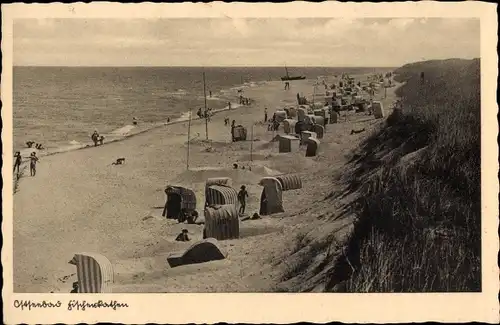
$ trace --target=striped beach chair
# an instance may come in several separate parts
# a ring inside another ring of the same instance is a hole
[[[302,184],[301,179],[298,175],[290,174],[286,175],[284,175],[276,176],[276,179],[280,182],[282,189],[282,191],[286,191],[300,189],[302,188]]]
[[[111,291],[110,285],[113,283],[114,274],[111,262],[103,255],[95,253],[77,253],[69,263],[75,265],[77,269],[78,285],[78,293],[110,293]]]
[[[265,177],[260,180],[259,185],[263,186],[263,190],[261,195],[259,215],[269,215],[277,213],[284,212],[282,196],[282,187],[280,182],[277,178],[271,177]]]
[[[167,186],[165,191],[167,198],[163,212],[161,216],[167,217],[171,217],[177,219],[180,215],[182,211],[190,212],[196,210],[196,205],[197,201],[196,198],[196,194],[190,189],[184,187],[178,186]],[[169,200],[175,196],[180,197],[180,205],[176,211],[169,211]]]
[[[233,188],[228,186],[218,185],[211,185],[206,188],[206,206],[222,205],[233,204],[237,205],[237,191]]]

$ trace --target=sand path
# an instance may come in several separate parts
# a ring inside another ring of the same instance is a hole
[[[223,242],[223,246],[229,253],[230,258],[221,261],[170,269],[166,263],[166,256],[173,251],[185,249],[192,243],[178,243],[172,240],[184,226],[190,231],[193,240],[200,239],[202,226],[177,224],[159,217],[165,199],[163,190],[168,183],[175,182],[194,187],[201,196],[204,179],[210,172],[186,171],[186,140],[187,122],[160,128],[115,143],[41,158],[36,177],[25,176],[20,183],[20,190],[14,198],[14,292],[68,292],[75,275],[61,281],[61,277],[75,273],[74,266],[67,264],[75,252],[90,251],[102,253],[113,262],[116,275],[114,292],[179,292],[266,291],[275,281],[276,271],[272,267],[280,258],[297,224],[296,218],[283,218],[302,208],[322,194],[321,181],[325,187],[330,183],[311,174],[304,178],[304,192],[287,194],[284,199],[288,207],[285,214],[256,221],[243,222],[241,231],[242,239]],[[292,84],[292,91],[284,92],[279,81],[246,90],[244,95],[257,99],[255,105],[217,114],[209,125],[209,135],[216,152],[205,152],[207,144],[199,141],[205,134],[205,124],[194,120],[191,127],[192,143],[190,153],[190,167],[216,166],[230,169],[233,162],[243,160],[243,164],[252,165],[256,171],[228,171],[236,186],[247,184],[250,192],[249,213],[258,209],[258,199],[261,189],[257,184],[259,178],[265,175],[264,166],[284,172],[301,172],[318,169],[322,166],[341,166],[344,161],[343,154],[352,149],[363,136],[347,136],[355,123],[375,124],[372,117],[330,126],[325,137],[323,151],[328,153],[317,159],[306,159],[303,152],[279,155],[275,144],[267,145],[272,136],[263,125],[254,126],[254,148],[256,161],[248,162],[250,142],[230,143],[230,129],[224,126],[223,120],[226,116],[246,126],[262,119],[264,107],[268,107],[270,114],[285,103],[294,104],[297,91],[310,96],[312,80]],[[110,165],[118,157],[126,157],[126,164],[118,166]],[[200,197],[198,203],[199,211],[204,199]],[[391,89],[387,101],[392,100]]]

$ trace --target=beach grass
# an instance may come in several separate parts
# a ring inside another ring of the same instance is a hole
[[[13,176],[13,193],[16,194],[20,189],[20,181],[23,176],[24,178],[25,171],[26,173],[27,166],[24,166],[20,168],[19,173],[14,173]]]
[[[361,154],[356,157],[354,171],[345,177],[350,186],[350,191],[359,191],[361,195],[357,201],[359,208],[359,218],[352,241],[357,241],[357,252],[352,252],[359,266],[347,283],[347,292],[453,292],[481,290],[481,219],[480,70],[480,60],[454,60],[432,61],[409,64],[395,71],[397,81],[406,83],[396,91],[402,102],[402,110],[395,110],[388,118],[385,125],[371,135],[360,148]]]

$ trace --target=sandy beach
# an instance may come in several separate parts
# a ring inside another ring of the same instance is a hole
[[[293,240],[299,231],[326,227],[320,216],[324,198],[337,186],[332,175],[341,171],[351,151],[384,120],[363,113],[342,115],[338,123],[327,125],[318,156],[306,159],[304,147],[293,153],[278,153],[278,143],[271,141],[275,134],[262,123],[266,106],[270,116],[279,107],[296,104],[296,92],[312,97],[314,80],[294,81],[289,91],[284,91],[282,82],[269,82],[246,90],[245,95],[256,100],[254,104],[216,114],[208,125],[208,136],[211,141],[205,141],[205,122],[200,120],[192,120],[189,167],[187,171],[187,122],[165,126],[113,143],[44,157],[40,160],[36,177],[24,176],[20,181],[20,187],[14,198],[14,292],[70,292],[72,282],[76,280],[75,267],[67,262],[78,252],[96,252],[104,255],[113,263],[115,274],[114,292],[238,292],[275,291],[282,269],[275,267],[293,248]],[[164,190],[167,184],[184,185],[197,193],[197,210],[202,213],[204,198],[203,187],[207,177],[231,176],[235,188],[246,185],[250,195],[247,207],[248,215],[258,211],[261,188],[258,181],[273,172],[278,173],[300,173],[303,183],[302,190],[285,192],[283,196],[285,212],[255,220],[242,221],[240,225],[240,239],[219,242],[228,253],[226,260],[172,268],[166,263],[166,257],[173,252],[184,250],[202,237],[202,225],[181,224],[161,217],[165,199]],[[247,127],[250,136],[252,123],[254,141],[231,142],[230,128],[222,121],[227,117]],[[343,219],[328,225],[329,229],[345,229],[337,233],[343,239],[349,232],[351,220]],[[384,103],[387,116],[396,88],[389,88],[385,99],[383,90],[374,96]],[[184,227],[190,231],[191,242],[175,242],[175,237]],[[127,158],[125,164],[116,166],[111,163],[121,157]],[[232,170],[233,163],[252,168]],[[351,130],[363,128],[367,131],[351,135]],[[250,162],[250,148],[254,151]],[[284,133],[282,126],[277,133]]]

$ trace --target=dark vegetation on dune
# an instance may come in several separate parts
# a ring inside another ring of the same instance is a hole
[[[343,217],[355,216],[354,227],[347,240],[347,246],[341,249],[332,247],[332,241],[319,232],[317,243],[327,243],[309,250],[283,275],[284,291],[309,291],[313,290],[343,292],[453,292],[481,290],[481,267],[480,108],[480,60],[453,60],[429,61],[406,65],[396,70],[396,80],[405,83],[396,90],[402,102],[402,109],[394,110],[383,125],[367,138],[356,151],[347,166],[341,172],[340,181],[345,185],[344,189],[330,194],[324,199],[332,203],[346,200],[340,212],[330,223]],[[300,244],[295,251],[305,248],[304,240],[297,238]],[[313,262],[321,256],[325,256],[319,266]]]
[[[403,66],[395,71],[397,81],[406,83],[396,91],[403,104],[403,109],[394,111],[388,118],[385,126],[368,138],[361,147],[361,152],[352,162],[356,167],[346,178],[350,186],[349,191],[361,191],[358,201],[359,217],[351,244],[351,254],[359,267],[347,282],[346,290],[350,292],[408,292],[481,291],[481,258],[480,125],[480,60],[452,60],[420,62]]]

